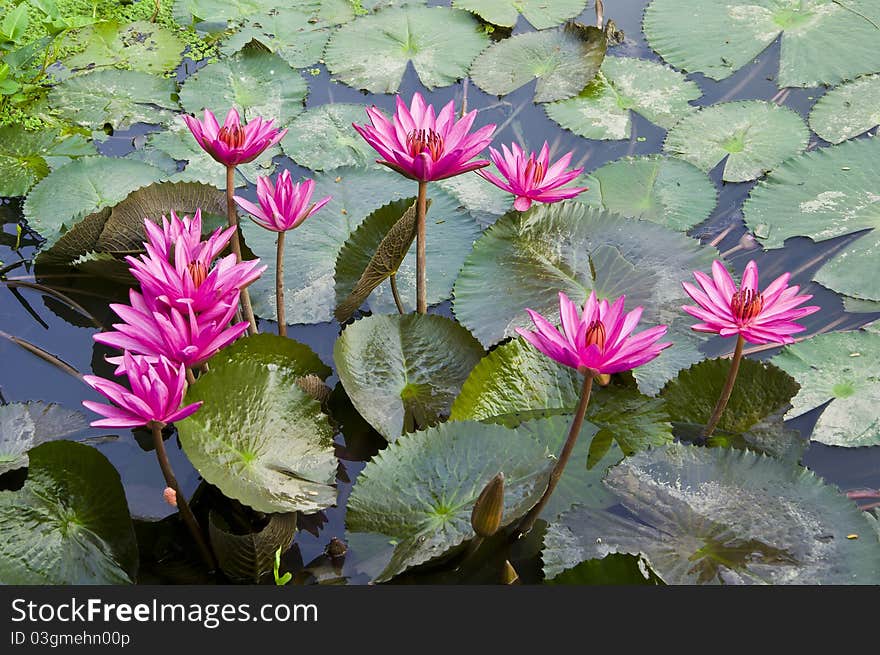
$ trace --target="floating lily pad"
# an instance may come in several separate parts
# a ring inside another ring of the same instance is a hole
[[[797,416],[831,401],[821,414],[812,434],[812,439],[829,445],[851,447],[880,445],[880,419],[877,409],[880,404],[880,334],[857,331],[816,335],[805,341],[788,346],[774,358],[772,362],[794,377],[800,384],[800,392],[794,397],[788,417]]]
[[[173,10],[174,19],[181,25],[193,25],[204,31],[223,31],[230,22],[238,22],[250,16],[268,12],[274,9],[278,4],[272,0],[175,0]]]
[[[543,557],[545,577],[551,578],[582,561],[619,553],[644,556],[654,572],[667,584],[878,584],[880,580],[880,543],[875,539],[847,539],[848,534],[870,533],[871,528],[854,503],[808,470],[746,451],[700,448],[678,444],[637,454],[611,469],[604,481],[631,516],[579,507],[563,515],[546,533]]]
[[[481,226],[485,227],[492,224],[501,216],[509,211],[512,206],[513,199],[511,194],[488,182],[477,175],[459,175],[437,182],[439,186],[456,198]],[[497,175],[497,169],[492,165],[485,169]]]
[[[505,95],[537,78],[534,102],[550,102],[576,96],[587,86],[597,73],[605,57],[606,42],[604,33],[596,27],[569,23],[563,27],[521,34],[497,42],[483,52],[473,63],[470,74],[474,82],[487,93],[500,96]]]
[[[303,111],[303,103],[308,92],[306,83],[299,73],[278,55],[254,48],[246,48],[232,57],[209,64],[198,71],[183,84],[180,91],[180,104],[189,113],[198,114],[206,108],[218,115],[221,122],[230,108],[235,107],[242,115],[243,120],[249,121],[258,116],[275,121],[275,125],[283,127],[289,124],[292,118]]]
[[[388,316],[376,314],[357,321],[344,330],[334,346],[334,359],[340,380],[354,406],[367,421],[389,441],[394,441],[404,433],[426,428],[444,420],[465,379],[483,355],[483,349],[468,331],[453,321],[442,316],[413,314]]]
[[[821,268],[816,275],[816,281],[838,292],[861,299],[880,300],[880,287],[876,282],[877,259],[880,249],[880,217],[880,195],[877,191],[877,180],[880,175],[880,139],[861,139],[809,152],[786,162],[755,187],[742,207],[746,224],[767,248],[781,247],[788,237],[803,235],[819,241],[869,228],[875,229],[853,242]]]
[[[393,93],[398,90],[407,64],[411,61],[423,85],[429,89],[448,85],[467,75],[468,67],[477,55],[488,43],[488,37],[478,29],[479,23],[466,11],[441,7],[401,7],[359,17],[335,31],[331,37],[325,51],[325,61],[330,72],[348,85],[375,93]]]
[[[173,118],[178,103],[171,97],[177,92],[174,80],[138,71],[114,70],[99,70],[83,75],[69,78],[54,87],[49,93],[48,102],[54,113],[71,122],[97,130],[108,124],[117,130],[125,130],[135,123],[164,124]]]
[[[546,581],[546,585],[656,585],[662,583],[648,566],[642,558],[624,554],[611,554],[600,560],[587,560],[558,574],[551,580]]]
[[[586,0],[453,0],[453,6],[473,12],[489,23],[504,27],[514,27],[520,14],[523,15],[534,28],[540,30],[556,26],[579,15],[585,8]]]
[[[306,8],[296,7],[275,7],[266,13],[249,16],[243,26],[221,44],[221,52],[227,56],[238,52],[252,41],[257,41],[270,51],[278,54],[294,68],[303,68],[319,61],[330,34],[331,24],[317,19]]]
[[[163,175],[159,169],[137,161],[99,156],[76,160],[52,172],[44,178],[32,189],[25,202],[23,212],[30,226],[46,239],[43,249],[49,248],[84,216],[101,208],[114,205],[128,196],[130,192],[158,181]]]
[[[642,392],[655,393],[681,369],[703,359],[688,320],[679,309],[686,299],[680,283],[695,270],[709,270],[715,250],[652,222],[629,219],[577,203],[569,202],[538,206],[524,213],[512,212],[501,218],[477,241],[456,282],[454,310],[459,320],[487,347],[512,334],[516,327],[532,328],[525,308],[531,308],[558,323],[558,291],[563,291],[577,302],[585,302],[592,289],[599,297],[613,298],[625,293],[627,309],[640,305],[645,307],[641,325],[669,324],[668,338],[676,344],[652,362],[634,371]]]
[[[578,197],[578,201],[630,217],[649,220],[679,231],[686,231],[709,217],[716,205],[717,190],[707,175],[691,164],[682,160],[655,155],[630,157],[611,162],[594,171],[584,178],[589,190]]]
[[[295,230],[286,240],[284,265],[286,316],[289,323],[315,323],[331,320],[336,302],[335,265],[339,251],[361,223],[369,214],[390,201],[413,197],[417,191],[417,183],[385,170],[346,167],[314,176],[316,183],[314,197],[334,196],[329,203]],[[429,185],[428,197],[433,201],[427,219],[428,303],[435,303],[449,298],[456,275],[479,231],[476,224],[457,201],[436,185]],[[266,318],[275,318],[275,235],[248,220],[242,220],[247,246],[270,267],[250,288],[255,313]],[[404,261],[398,276],[399,290],[406,305],[413,303],[415,284],[415,257],[411,252]],[[395,311],[388,285],[382,285],[373,295],[370,306]]]
[[[57,585],[128,584],[134,581],[138,566],[138,549],[123,487],[118,472],[103,454],[88,446],[65,441],[44,443],[31,450],[28,477],[23,487],[16,491],[0,491],[0,530],[4,536],[0,543],[0,583],[10,585]]]
[[[695,82],[687,80],[684,75],[660,63],[629,57],[605,57],[600,72],[577,97],[547,104],[545,108],[547,115],[563,127],[585,138],[614,140],[631,138],[631,111],[641,115],[656,125],[668,129],[684,116],[696,110],[689,102],[700,97],[702,93]]]
[[[90,144],[85,144],[77,137],[60,138],[57,133],[47,130],[36,132],[25,131],[16,126],[0,127],[0,197],[8,197],[23,196],[38,181],[47,175],[52,167],[68,161],[71,156],[80,156],[95,154],[94,147]]]
[[[79,412],[68,410],[54,403],[47,404],[39,401],[24,403],[13,403],[0,406],[0,474],[28,466],[28,450],[50,440],[62,439],[83,429],[88,425],[86,418]]]
[[[409,568],[442,556],[474,535],[469,519],[473,505],[486,484],[501,471],[506,479],[502,522],[505,526],[521,516],[536,503],[545,487],[551,461],[546,447],[527,433],[497,425],[468,422],[457,422],[441,425],[403,437],[373,458],[358,477],[348,503],[346,522],[349,540],[353,549],[367,538],[381,539],[382,553],[375,556],[379,563],[373,565],[376,582],[385,581]],[[396,545],[392,550],[388,540],[393,540]]]
[[[871,0],[807,0],[800,2],[769,0],[730,0],[723,2],[696,3],[689,0],[653,0],[645,11],[644,30],[649,45],[669,63],[688,72],[701,72],[714,79],[723,79],[749,63],[781,34],[781,50],[778,81],[779,87],[832,85],[865,73],[877,72],[880,68],[876,54],[880,48],[880,11]]]
[[[144,21],[138,21],[126,24],[107,22],[98,23],[81,29],[72,40],[72,47],[84,50],[64,61],[67,68],[74,69],[111,67],[141,71],[148,73],[161,73],[172,70],[180,63],[185,45],[172,31],[155,23]]]
[[[263,575],[273,570],[275,553],[280,548],[285,551],[293,540],[297,523],[297,513],[272,514],[264,527],[256,532],[241,534],[234,533],[213,510],[209,515],[209,530],[211,544],[223,573],[232,579],[246,583],[257,584]]]
[[[783,161],[803,151],[809,141],[809,131],[799,116],[792,110],[768,102],[751,100],[719,104],[704,108],[684,118],[669,131],[664,146],[665,151],[690,162],[707,173],[726,158],[723,175],[725,181],[738,182],[752,180],[775,168]]]
[[[333,443],[333,430],[319,403],[306,394],[296,383],[298,378],[312,373],[324,379],[331,372],[307,346],[286,338],[263,334],[242,339],[222,351],[210,360],[210,371],[199,378],[187,391],[186,402],[204,401],[204,405],[192,416],[177,424],[181,445],[192,463],[207,482],[216,486],[225,494],[260,512],[316,512],[336,503],[335,477],[337,465]]]
[[[306,110],[291,123],[289,131],[281,143],[285,153],[298,163],[313,170],[327,170],[345,166],[367,166],[376,159],[376,151],[352,129],[352,123],[365,121],[365,106],[353,104],[327,104]]]
[[[869,75],[841,85],[822,96],[812,109],[809,119],[810,126],[816,134],[827,141],[836,144],[863,133],[880,124],[880,75]]]

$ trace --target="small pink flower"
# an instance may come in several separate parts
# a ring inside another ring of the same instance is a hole
[[[552,203],[572,198],[585,191],[587,187],[560,188],[580,175],[584,168],[565,171],[572,157],[572,152],[567,153],[554,164],[550,165],[548,145],[545,141],[541,151],[537,157],[533,151],[527,156],[518,144],[512,143],[510,149],[502,145],[503,155],[493,148],[489,148],[492,161],[507,181],[502,180],[485,170],[477,170],[477,174],[498,187],[515,195],[514,208],[522,212],[529,209],[533,201]]]
[[[702,290],[687,282],[682,283],[685,291],[699,306],[682,306],[683,310],[703,322],[692,326],[693,331],[717,333],[724,337],[740,335],[748,342],[757,344],[774,343],[793,343],[794,339],[790,335],[806,329],[793,321],[818,311],[818,306],[797,307],[813,297],[809,295],[798,295],[799,286],[787,286],[791,273],[785,273],[772,282],[762,293],[758,289],[758,269],[755,261],[750,261],[745,269],[739,290],[722,262],[715,260],[712,265],[713,279],[698,270],[693,273]]]
[[[434,107],[427,105],[420,93],[415,93],[409,109],[400,97],[396,98],[397,113],[390,120],[374,106],[366,109],[372,125],[352,125],[355,129],[383,158],[376,161],[395,170],[408,178],[420,181],[433,181],[450,177],[489,165],[487,160],[473,160],[491,141],[495,128],[494,124],[486,125],[470,135],[469,131],[476,117],[476,110],[470,112],[459,120],[455,120],[454,102],[450,101],[435,117]]]
[[[130,390],[117,383],[97,376],[87,375],[83,377],[84,382],[110,400],[115,406],[89,401],[82,401],[85,407],[105,417],[90,424],[95,427],[126,428],[145,426],[151,422],[168,423],[180,420],[191,415],[199,409],[201,402],[181,407],[186,388],[184,364],[174,364],[163,356],[152,362],[145,357],[134,355],[127,351],[122,356],[124,370],[129,380]]]
[[[592,375],[606,375],[634,369],[656,358],[662,350],[672,345],[671,343],[655,343],[668,331],[665,325],[656,326],[636,334],[632,333],[640,319],[643,309],[639,306],[624,315],[625,296],[621,296],[610,306],[607,300],[598,301],[592,291],[580,314],[576,305],[561,291],[559,296],[562,327],[561,332],[539,313],[526,309],[537,329],[532,331],[517,328],[517,333],[548,357],[564,365]]]
[[[279,130],[273,126],[273,120],[266,121],[261,117],[257,117],[245,125],[241,124],[238,112],[232,107],[228,112],[222,128],[218,123],[214,114],[208,108],[204,112],[204,120],[200,121],[194,117],[184,114],[183,119],[201,147],[217,161],[227,166],[235,166],[253,161],[269,147],[279,142],[286,134],[287,130]]]
[[[241,197],[235,196],[235,200],[238,205],[253,216],[255,222],[266,229],[278,232],[286,231],[297,227],[310,216],[332,200],[330,195],[315,203],[309,204],[316,184],[311,180],[294,184],[288,171],[284,170],[278,178],[274,187],[269,177],[258,177],[257,186],[258,206]]]

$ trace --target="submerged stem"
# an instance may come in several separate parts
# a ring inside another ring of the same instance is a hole
[[[703,442],[711,436],[718,424],[731,395],[738,372],[739,366],[743,356],[744,339],[742,335],[738,335],[736,346],[733,355],[729,372],[717,403],[709,420],[701,436],[700,442]]]
[[[423,181],[419,181],[417,204],[417,276],[416,280],[417,292],[417,312],[421,314],[427,314],[426,262],[426,198],[427,182]]]
[[[151,422],[150,427],[152,432],[156,456],[168,487],[174,490],[176,497],[178,510],[183,520],[197,544],[201,555],[209,569],[213,571],[216,567],[213,554],[205,541],[199,525],[178,485],[169,461],[162,436],[162,425],[156,422]]]
[[[283,274],[283,262],[285,235],[286,231],[279,231],[277,237],[276,283],[276,307],[278,323],[278,334],[281,336],[287,336],[287,330],[284,301]]]
[[[587,372],[583,383],[580,400],[567,438],[559,457],[550,475],[547,487],[538,502],[521,521],[516,531],[520,536],[530,531],[556,487],[574,448],[582,427],[589,402],[594,376]]]
[[[392,274],[389,278],[392,294],[396,307],[398,311],[402,316],[405,312],[399,293],[396,281],[396,274]]]
[[[236,260],[239,264],[242,260],[241,244],[240,241],[238,216],[234,199],[235,179],[235,166],[227,166],[226,187],[227,213],[228,225],[236,228],[232,235],[231,243],[233,252],[236,256]],[[257,333],[257,327],[249,295],[247,288],[242,288],[240,294],[241,303],[243,310],[245,320],[249,322],[249,334],[253,335]]]

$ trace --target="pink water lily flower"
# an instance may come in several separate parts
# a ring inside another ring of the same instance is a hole
[[[115,330],[94,335],[95,341],[112,347],[155,358],[163,356],[176,363],[182,363],[189,367],[199,365],[244,334],[248,327],[246,321],[229,326],[237,308],[237,297],[225,302],[218,302],[214,308],[198,315],[190,308],[185,312],[172,307],[163,311],[133,289],[130,293],[131,305],[111,304],[113,310],[125,323],[112,324]]]
[[[376,161],[395,170],[408,178],[424,182],[444,179],[489,165],[488,160],[472,159],[490,144],[496,126],[491,123],[469,134],[477,113],[475,109],[456,121],[453,101],[449,101],[436,116],[433,106],[426,105],[421,93],[414,93],[409,109],[398,95],[396,99],[396,113],[390,120],[374,106],[366,109],[372,125],[352,125],[358,132],[383,158]]]
[[[257,117],[245,125],[241,124],[239,113],[232,107],[227,114],[223,126],[219,125],[215,116],[210,110],[205,109],[203,122],[192,116],[184,114],[183,119],[201,147],[217,161],[227,166],[235,166],[253,161],[264,151],[281,140],[288,130],[279,130],[273,126],[273,119],[265,120],[261,117]]]
[[[703,322],[693,325],[692,329],[700,332],[717,333],[724,337],[739,335],[749,342],[754,344],[777,343],[786,344],[795,342],[791,334],[803,331],[805,327],[793,321],[820,310],[818,306],[797,307],[810,299],[813,295],[798,295],[799,286],[787,286],[791,273],[785,273],[777,278],[762,292],[758,290],[758,268],[754,261],[749,262],[744,272],[741,285],[737,288],[732,277],[721,262],[716,260],[712,266],[712,278],[700,271],[695,271],[694,275],[701,288],[687,282],[682,282],[685,292],[700,306],[682,306],[683,310]]]
[[[624,313],[625,296],[620,296],[612,305],[606,300],[599,301],[592,291],[580,313],[576,304],[560,291],[559,296],[561,324],[561,332],[542,315],[530,309],[526,309],[537,330],[533,331],[516,328],[519,334],[541,352],[557,362],[590,375],[607,375],[633,369],[654,359],[673,343],[656,343],[667,332],[667,326],[659,325],[635,334],[633,332],[642,315],[643,307],[637,307],[628,313]]]
[[[477,174],[498,187],[515,195],[514,208],[522,212],[529,209],[533,201],[552,203],[575,197],[588,187],[560,188],[581,174],[584,168],[578,168],[566,171],[572,157],[571,151],[551,165],[549,158],[549,150],[546,140],[538,156],[533,152],[528,154],[516,143],[511,144],[510,150],[502,144],[502,154],[493,148],[489,148],[492,161],[507,181],[502,180],[485,170],[477,170]]]
[[[153,361],[126,351],[123,356],[123,366],[129,380],[130,390],[115,382],[97,376],[87,375],[83,377],[84,382],[115,404],[109,405],[91,401],[82,401],[85,407],[104,417],[91,423],[93,427],[126,428],[145,426],[153,422],[163,424],[181,420],[196,412],[203,403],[199,402],[180,407],[187,387],[184,364],[174,364],[163,356]]]
[[[255,222],[266,229],[278,232],[286,231],[297,227],[310,216],[319,210],[331,200],[331,195],[310,204],[315,184],[313,179],[294,184],[288,171],[284,170],[278,177],[275,186],[269,177],[257,177],[257,188],[258,206],[241,197],[235,196],[234,199],[239,206],[252,215]]]

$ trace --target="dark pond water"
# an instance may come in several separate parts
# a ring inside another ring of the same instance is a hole
[[[537,150],[546,139],[556,156],[573,149],[574,161],[588,172],[622,156],[661,152],[665,131],[634,114],[632,138],[627,141],[591,141],[569,133],[547,118],[542,108],[533,104],[534,82],[500,99],[485,94],[467,81],[427,93],[410,65],[400,92],[407,98],[418,89],[436,106],[454,99],[458,108],[465,97],[469,109],[480,109],[477,125],[495,122],[499,127],[494,143],[517,141]],[[849,236],[819,245],[806,238],[790,239],[782,249],[764,253],[743,227],[741,205],[754,183],[721,183],[720,166],[711,175],[719,191],[719,202],[711,217],[691,232],[704,242],[712,242],[740,273],[749,259],[757,259],[764,280],[788,270],[793,272],[793,282],[806,287],[823,310],[804,320],[810,333],[832,329],[852,329],[878,316],[869,314],[847,314],[838,295],[810,281],[820,266]],[[91,340],[95,330],[89,320],[60,301],[27,288],[0,286],[0,330],[42,347],[82,373],[110,374],[102,349]],[[0,200],[0,268],[6,280],[36,281],[60,290],[88,309],[102,324],[109,325],[115,319],[107,304],[125,299],[126,289],[76,274],[35,277],[29,262],[41,240],[21,222],[20,200]],[[294,548],[285,557],[285,568],[295,568],[321,558],[332,537],[344,538],[344,507],[353,482],[368,459],[384,441],[369,429],[352,421],[337,438],[340,459],[339,504],[297,532]],[[5,339],[0,339],[0,402],[43,400],[74,409],[93,394],[81,382]],[[90,430],[80,436],[101,437],[96,444],[121,474],[133,518],[153,521],[168,516],[170,509],[162,500],[163,478],[153,456],[130,432]],[[840,489],[880,487],[880,448],[835,448],[812,443],[803,463]],[[779,58],[778,40],[750,65],[721,83],[691,74],[703,91],[700,106],[733,100],[774,98],[778,91],[775,80]],[[606,14],[626,33],[626,42],[611,51],[622,55],[657,59],[646,45],[640,26],[645,0],[618,0],[606,3]],[[309,85],[308,107],[333,102],[374,103],[389,112],[393,107],[393,95],[369,95],[332,81],[323,67],[319,76],[305,75]],[[289,336],[310,346],[332,367],[332,346],[340,330],[337,323],[290,327]],[[137,126],[127,132],[111,135],[101,147],[102,154],[121,155],[132,150],[151,126]],[[172,439],[168,451],[182,488],[190,494],[199,486],[200,478]],[[791,89],[782,102],[805,118],[824,89]],[[147,567],[141,576],[144,581],[193,581],[181,567]],[[806,437],[821,409],[791,422]],[[717,338],[706,345],[708,355],[724,354],[733,344]],[[294,176],[309,173],[284,157],[278,169],[289,168]],[[188,61],[180,70],[181,79],[199,66]],[[592,6],[579,19],[585,23],[595,22]],[[273,322],[260,321],[261,331],[276,331]],[[448,302],[431,310],[450,315]],[[522,19],[513,33],[532,29]],[[814,135],[809,147],[826,144]],[[353,576],[348,582],[367,582],[365,576]],[[523,553],[524,559],[534,558],[535,550]],[[755,356],[772,357],[773,350]]]

